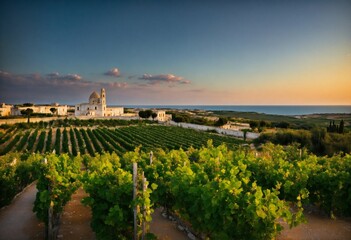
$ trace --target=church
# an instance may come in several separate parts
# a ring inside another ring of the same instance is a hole
[[[106,104],[106,92],[104,88],[101,89],[101,93],[100,95],[95,91],[90,95],[89,99],[89,103],[84,103],[76,104],[75,107],[75,116],[81,116],[100,117],[108,117],[119,116],[123,115],[124,111],[124,107],[112,107],[108,108]]]

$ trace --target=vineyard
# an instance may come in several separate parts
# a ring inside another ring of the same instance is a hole
[[[177,127],[152,125],[147,126],[109,127],[54,127],[49,129],[40,127],[40,125],[34,129],[27,129],[17,128],[9,129],[0,139],[0,154],[3,155],[9,152],[13,152],[42,153],[54,151],[58,154],[63,153],[67,153],[74,156],[87,153],[93,156],[97,153],[108,152],[110,153],[115,152],[119,155],[123,154],[127,151],[131,151],[140,146],[143,151],[149,151],[157,148],[168,149],[168,150],[181,148],[186,149],[190,147],[198,148],[206,144],[207,140],[212,139],[215,146],[225,143],[231,147],[243,141],[234,138],[203,132]]]
[[[303,209],[307,206],[317,207],[331,217],[340,216],[351,217],[351,156],[317,157],[293,145],[284,148],[278,145],[266,144],[259,153],[237,144],[241,141],[229,137],[174,127],[153,125],[147,126],[105,127],[61,127],[25,129],[19,128],[9,128],[0,138],[3,156],[0,157],[0,206],[8,204],[17,192],[37,178],[38,191],[33,210],[41,221],[45,222],[48,237],[51,231],[55,235],[63,208],[77,188],[82,187],[89,195],[82,200],[92,211],[91,227],[95,232],[98,239],[133,239],[133,210],[137,209],[137,239],[156,239],[153,234],[147,234],[143,237],[143,230],[147,230],[147,224],[151,219],[151,214],[154,208],[161,206],[184,221],[190,224],[197,238],[208,239],[273,239],[282,231],[282,221],[293,228],[304,221]],[[139,166],[137,174],[144,182],[140,183],[134,201],[133,196],[134,162]]]

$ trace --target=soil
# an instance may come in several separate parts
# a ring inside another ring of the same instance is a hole
[[[36,184],[34,183],[27,187],[18,197],[14,199],[10,205],[0,210],[0,240],[24,240],[28,239],[35,240],[44,239],[44,224],[39,221],[36,217],[32,210],[33,209],[36,193],[37,193]]]
[[[95,235],[90,226],[91,216],[91,211],[89,207],[85,206],[81,203],[81,199],[88,195],[84,190],[80,188],[72,195],[72,199],[67,204],[64,208],[64,211],[61,218],[61,223],[58,235],[58,239],[76,240],[81,239],[88,240],[92,240],[96,239]]]
[[[316,213],[305,213],[307,223],[298,225],[297,227],[290,229],[287,224],[284,225],[284,229],[281,234],[277,238],[277,240],[293,240],[297,239],[302,240],[351,240],[351,219],[336,219],[334,220],[320,214]]]
[[[22,240],[31,239],[35,240],[44,239],[44,224],[38,221],[32,210],[37,190],[34,183],[28,187],[8,206],[0,210],[0,240]],[[302,240],[351,240],[351,219],[338,219],[334,220],[313,212],[305,213],[308,223],[300,225],[292,229],[285,225],[285,229],[277,238],[277,240],[293,240],[297,239]],[[81,188],[72,196],[72,200],[65,206],[58,235],[58,239],[76,240],[80,239],[95,240],[95,235],[90,227],[91,213],[90,208],[81,204],[81,199],[87,195]],[[175,223],[163,217],[160,209],[156,209],[152,216],[153,220],[150,224],[150,232],[154,233],[160,240],[183,240],[188,239],[185,233],[181,232],[177,227]]]
[[[155,209],[154,213],[152,215],[152,220],[150,224],[150,232],[154,234],[158,237],[159,240],[187,240],[188,238],[184,233],[177,229],[176,223],[162,217],[160,209]]]

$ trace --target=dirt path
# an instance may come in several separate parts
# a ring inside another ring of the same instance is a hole
[[[308,222],[305,224],[301,224],[295,228],[291,229],[285,224],[284,226],[285,230],[275,239],[279,240],[351,240],[351,219],[346,220],[342,220],[338,219],[334,220],[317,214],[311,213],[304,214]],[[153,215],[153,219],[150,225],[150,232],[154,233],[161,240],[182,240],[189,239],[184,233],[178,230],[176,225],[171,221],[162,217],[160,209],[156,209]]]
[[[337,219],[335,220],[313,213],[304,214],[308,222],[305,224],[301,224],[296,227],[291,229],[286,225],[284,225],[284,229],[281,234],[281,235],[277,237],[277,240],[293,240],[297,239],[302,240],[351,240],[351,220],[341,220]]]
[[[81,199],[87,195],[84,190],[80,188],[72,195],[72,199],[67,204],[64,208],[64,211],[62,215],[60,228],[58,235],[58,239],[76,240],[81,239],[88,240],[92,240],[96,239],[95,235],[90,226],[91,216],[91,212],[90,208],[85,206],[81,204]]]
[[[24,240],[28,239],[35,240],[44,239],[44,224],[39,221],[36,217],[32,210],[37,190],[35,184],[33,184],[28,187],[8,206],[4,208],[0,211],[0,240]]]
[[[35,183],[28,187],[8,206],[0,210],[0,240],[24,240],[28,239],[39,240],[44,239],[44,224],[38,221],[32,210],[37,190]],[[334,220],[312,213],[306,214],[308,224],[302,224],[290,230],[286,225],[284,230],[276,240],[293,240],[297,239],[302,240],[351,240],[351,220]],[[87,195],[81,188],[72,196],[72,200],[65,206],[61,220],[61,224],[58,236],[58,239],[78,240],[78,239],[95,240],[95,235],[90,227],[91,215],[91,210],[80,203],[81,199]],[[160,209],[156,209],[152,216],[153,220],[150,224],[150,232],[154,233],[160,240],[184,240],[188,239],[186,235],[178,229],[175,223],[163,217]]]
[[[90,226],[91,216],[91,212],[90,208],[85,206],[81,204],[81,199],[87,195],[82,189],[78,189],[76,193],[72,195],[71,201],[65,206],[63,214],[61,220],[61,224],[58,235],[58,239],[76,240],[81,239],[90,240],[94,240],[96,239],[95,235]],[[186,235],[177,229],[177,226],[171,221],[162,217],[160,209],[156,209],[152,216],[153,219],[150,225],[150,232],[154,233],[158,238],[160,240],[186,240],[188,239]]]
[[[162,217],[160,209],[155,209],[154,213],[152,215],[152,220],[150,224],[150,232],[154,234],[158,237],[159,240],[187,240],[188,238],[184,233],[177,229],[176,223],[173,222],[163,217]]]

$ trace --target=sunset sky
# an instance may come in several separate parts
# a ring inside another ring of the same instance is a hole
[[[167,1],[27,1],[8,0],[0,2],[0,102],[19,103],[23,102],[74,104],[87,101],[92,91],[105,87],[108,105],[147,104],[206,105],[210,104],[247,105],[351,105],[351,0],[309,1],[192,1],[187,0]]]

